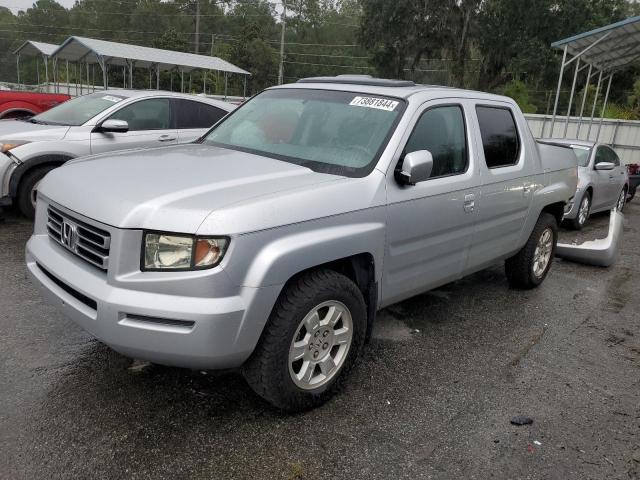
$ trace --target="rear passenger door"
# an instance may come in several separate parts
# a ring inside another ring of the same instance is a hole
[[[168,98],[151,98],[134,102],[124,106],[119,110],[110,115],[107,119],[123,120],[128,123],[129,128],[128,132],[91,132],[91,153],[98,153],[124,149],[157,147],[177,143],[177,131],[172,125],[170,101]]]
[[[423,149],[431,152],[434,162],[431,178],[412,186],[402,186],[397,183],[393,174],[387,175],[387,187],[388,209],[386,252],[383,267],[383,287],[384,304],[392,303],[459,278],[465,265],[476,216],[475,200],[479,192],[479,181],[476,169],[476,151],[469,133],[467,103],[456,99],[447,101],[427,102],[414,116],[413,124],[408,130],[398,153],[397,168],[401,166],[405,154]]]
[[[535,179],[536,165],[532,164],[533,156],[526,151],[533,146],[524,143],[525,136],[521,134],[527,126],[517,122],[516,118],[522,118],[509,104],[498,102],[482,102],[475,103],[474,116],[477,127],[473,131],[478,132],[477,139],[480,149],[480,197],[478,201],[478,218],[469,255],[468,271],[476,271],[494,263],[498,260],[514,253],[521,248],[523,230],[530,206]]]
[[[226,111],[220,108],[201,102],[183,99],[173,99],[172,104],[178,131],[178,143],[186,143],[194,141],[199,138],[210,128],[226,115]]]

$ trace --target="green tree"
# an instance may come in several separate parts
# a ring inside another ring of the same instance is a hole
[[[514,99],[524,113],[536,113],[537,109],[530,101],[529,94],[529,90],[526,84],[519,80],[512,80],[503,87],[502,94],[511,98]]]

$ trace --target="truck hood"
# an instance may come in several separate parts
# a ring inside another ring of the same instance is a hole
[[[50,140],[59,140],[64,138],[70,127],[66,126],[36,124],[19,120],[10,119],[0,120],[0,141],[5,140],[22,140],[27,141]]]
[[[261,156],[205,145],[183,145],[179,146],[105,154],[72,161],[50,172],[40,184],[39,193],[54,202],[97,221],[120,228],[148,229],[188,233],[203,233],[198,229],[214,211],[222,222],[210,221],[206,224],[219,230],[215,234],[230,234],[270,227],[316,217],[326,210],[326,205],[338,203],[338,199],[326,199],[327,185],[357,182],[362,180],[315,172],[308,168]],[[294,203],[301,194],[316,208],[302,208]],[[233,213],[233,221],[227,216],[220,217],[221,212]],[[278,199],[276,213],[274,213],[274,199]],[[344,209],[344,200],[339,199],[340,206]]]

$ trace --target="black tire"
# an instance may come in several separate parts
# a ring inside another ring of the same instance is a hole
[[[505,272],[508,280],[511,287],[522,289],[531,289],[540,285],[546,277],[553,261],[556,248],[558,233],[558,228],[556,219],[553,215],[543,212],[540,216],[525,246],[515,255],[505,261]],[[550,230],[553,236],[551,244],[551,248],[550,257],[544,271],[539,275],[534,274],[534,255],[540,239],[546,230]]]
[[[588,220],[591,212],[592,200],[591,193],[587,190],[580,200],[580,204],[578,206],[578,212],[575,218],[569,221],[569,224],[573,230],[581,230],[584,226]],[[583,222],[580,222],[579,213],[584,201],[589,201],[589,210],[585,219]]]
[[[34,186],[50,171],[55,167],[46,166],[48,167],[41,167],[32,169],[25,174],[20,183],[17,194],[17,203],[20,211],[26,218],[33,219],[35,216],[35,209],[31,197]]]
[[[631,201],[635,196],[636,190],[636,186],[630,186],[627,199],[627,203]]]
[[[337,392],[350,372],[363,346],[366,332],[366,306],[362,293],[350,279],[334,271],[322,269],[307,273],[292,281],[281,294],[275,305],[256,348],[252,355],[243,367],[243,374],[249,385],[256,393],[276,407],[289,412],[305,411],[323,404]],[[351,344],[341,367],[329,382],[315,389],[305,390],[295,384],[289,372],[289,349],[302,319],[317,306],[328,300],[339,301],[347,307],[352,318],[353,330]]]

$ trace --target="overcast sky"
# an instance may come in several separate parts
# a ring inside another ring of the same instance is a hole
[[[25,10],[31,7],[36,0],[0,0],[0,6],[6,7],[12,10],[12,12],[16,13],[20,10]],[[73,6],[76,0],[55,0],[60,4],[66,8],[69,8]]]

